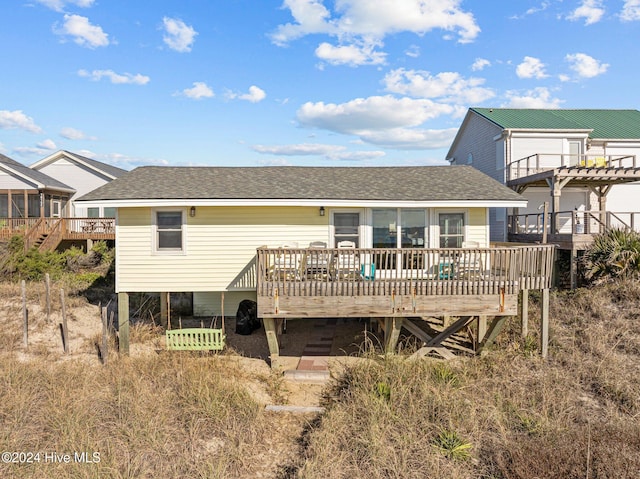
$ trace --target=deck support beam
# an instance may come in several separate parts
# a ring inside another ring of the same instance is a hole
[[[266,334],[269,349],[271,362],[272,364],[278,359],[279,355],[279,346],[277,326],[277,319],[273,318],[267,317],[263,318],[263,322]]]
[[[403,325],[404,317],[386,317],[385,320],[385,353],[393,353],[397,346],[400,334],[401,329]]]
[[[166,329],[168,325],[169,298],[169,294],[166,292],[160,292],[160,323],[162,327]]]
[[[529,291],[523,288],[521,298],[521,309],[520,313],[521,317],[521,334],[522,338],[526,338],[528,335],[528,313]]]
[[[129,294],[126,292],[118,292],[118,336],[119,352],[125,355],[129,355],[129,319],[130,321],[129,312]]]
[[[503,328],[505,324],[508,317],[506,316],[499,316],[493,318],[486,334],[483,342],[479,345],[477,353],[480,354],[488,347],[492,344]]]
[[[487,315],[479,315],[477,320],[476,343],[478,346],[482,343],[487,333]]]
[[[541,322],[540,345],[541,357],[546,358],[548,354],[549,330],[549,289],[543,289],[541,297]]]

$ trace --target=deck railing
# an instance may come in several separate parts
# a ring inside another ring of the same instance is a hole
[[[544,289],[550,287],[553,266],[554,246],[546,245],[520,245],[483,248],[399,249],[395,248],[258,248],[257,253],[257,293],[259,297],[288,296],[354,296],[405,295],[409,296],[442,295],[484,295],[517,294],[520,289]]]
[[[568,167],[586,169],[600,168],[604,169],[635,168],[639,166],[635,155],[589,155],[585,154],[581,155],[569,154],[544,154],[538,153],[514,161],[507,166],[507,181],[526,177],[546,171],[562,167]]]
[[[572,210],[549,213],[545,226],[543,213],[533,213],[509,216],[509,234],[525,234],[540,235],[544,233],[545,227],[548,234],[594,234],[601,233],[613,228],[640,231],[640,212],[618,212],[591,210],[584,211],[578,210]],[[552,225],[557,225],[554,231]]]
[[[41,249],[55,249],[61,240],[83,240],[87,239],[100,240],[115,239],[115,218],[50,218],[40,217],[38,218],[0,218],[0,239],[6,239],[16,235],[23,235],[25,239],[25,248],[29,249],[39,243]]]

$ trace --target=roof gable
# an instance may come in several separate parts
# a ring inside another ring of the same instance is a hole
[[[593,139],[623,139],[635,140],[640,139],[640,111],[636,110],[571,109],[517,109],[495,108],[471,108],[470,110],[492,122],[504,129],[518,129],[527,130],[532,129],[555,130],[580,130],[589,132],[589,137]]]
[[[0,168],[1,168],[26,180],[36,185],[40,189],[51,189],[69,192],[75,192],[75,190],[69,186],[41,172],[32,169],[4,155],[0,154]]]
[[[91,159],[81,155],[64,150],[61,150],[31,165],[32,169],[38,170],[61,159],[66,159],[84,166],[100,174],[108,177],[112,179],[118,178],[127,172],[126,170],[110,165],[106,163]]]
[[[475,201],[523,201],[522,197],[476,169],[466,166],[430,166],[426,167],[196,167],[140,167],[113,181],[83,196],[79,201],[134,200],[248,200],[258,203],[269,200],[324,200],[412,202],[477,200]]]

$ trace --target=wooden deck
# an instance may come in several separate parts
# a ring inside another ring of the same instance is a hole
[[[485,315],[517,315],[518,293],[523,289],[547,289],[551,286],[554,246],[544,245],[519,246],[510,247],[459,249],[393,249],[259,248],[257,254],[257,282],[258,316],[266,318],[361,317],[399,317]]]
[[[36,247],[41,250],[54,250],[62,241],[105,240],[115,240],[115,218],[0,218],[0,239],[8,239],[15,235],[23,235],[25,239],[25,249]]]

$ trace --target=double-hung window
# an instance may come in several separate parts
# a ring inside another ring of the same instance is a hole
[[[158,252],[179,252],[184,250],[183,227],[183,212],[179,210],[174,211],[156,211],[155,215],[156,225],[156,247]]]

